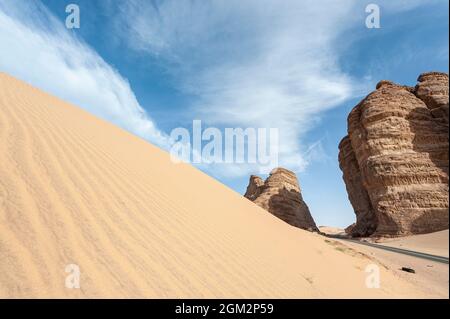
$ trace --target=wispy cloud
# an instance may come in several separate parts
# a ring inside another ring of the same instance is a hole
[[[38,1],[16,1],[0,0],[0,70],[8,73],[32,84],[57,96],[80,106],[98,116],[114,123],[131,132],[162,146],[166,145],[167,137],[157,129],[155,125],[139,104],[127,80],[122,77],[116,70],[109,65],[90,47],[67,30],[61,21],[57,19]]]
[[[120,2],[104,0],[100,3],[112,17],[104,22],[117,27],[106,36],[116,36],[130,48],[165,67],[174,80],[177,89],[189,95],[184,114],[171,114],[179,123],[184,119],[188,127],[193,119],[201,119],[204,124],[222,127],[274,127],[280,129],[279,164],[297,171],[303,171],[309,162],[325,156],[321,143],[307,138],[307,133],[318,124],[324,112],[366,92],[375,79],[352,77],[341,68],[342,49],[350,49],[342,43],[352,43],[353,31],[357,28],[359,37],[364,31],[365,3],[357,0],[341,1],[325,0],[321,1],[227,0],[206,1],[192,0],[132,0]],[[0,0],[0,70],[10,73],[60,97],[83,107],[89,111],[161,146],[168,145],[168,137],[159,130],[140,105],[128,82],[90,47],[68,30],[38,0],[22,1]],[[259,171],[257,165],[225,165],[201,167],[216,175],[239,176]],[[437,3],[438,0],[403,1],[401,5],[385,0],[376,2],[382,6],[382,15],[400,11],[411,10],[423,4]],[[448,53],[448,45],[439,54]]]
[[[308,160],[307,152],[310,146],[302,144],[305,133],[315,125],[321,113],[340,104],[353,96],[357,83],[340,69],[335,42],[341,33],[352,26],[351,12],[354,1],[266,1],[256,0],[242,1],[234,0],[206,2],[202,1],[167,1],[130,1],[122,6],[121,33],[131,48],[165,62],[169,70],[184,91],[197,97],[190,110],[193,118],[198,118],[209,124],[233,127],[275,127],[280,129],[280,164],[301,172],[306,167]],[[257,167],[249,166],[245,169],[233,168],[237,174],[246,174]]]

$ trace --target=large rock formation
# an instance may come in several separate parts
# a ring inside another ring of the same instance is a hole
[[[260,177],[252,175],[249,182],[246,192],[244,196],[269,212],[293,226],[312,231],[319,231],[309,211],[308,207],[303,200],[296,175],[292,172],[283,168],[277,168],[272,170],[269,177],[264,182]]]
[[[417,86],[413,88],[399,85],[386,81],[379,82],[375,91],[370,94],[357,105],[348,116],[348,134],[340,143],[339,161],[351,203],[355,211],[357,220],[355,226],[348,228],[353,236],[382,235],[403,235],[432,232],[448,228],[449,203],[448,196],[448,173],[449,169],[448,154],[449,150],[448,137],[449,123],[448,74],[431,72],[420,75]]]

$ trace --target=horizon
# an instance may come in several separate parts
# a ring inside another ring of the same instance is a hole
[[[355,215],[350,204],[337,157],[339,141],[347,134],[347,115],[359,101],[375,89],[376,82],[390,80],[399,84],[413,86],[421,73],[432,71],[448,72],[448,1],[402,1],[402,5],[377,0],[380,10],[380,28],[367,29],[365,8],[372,1],[320,4],[312,3],[307,7],[298,2],[277,3],[273,1],[265,1],[266,8],[252,0],[240,5],[238,1],[215,2],[203,7],[194,2],[156,1],[149,2],[133,1],[118,4],[110,1],[71,1],[80,7],[80,28],[66,29],[67,4],[56,0],[34,1],[0,2],[0,25],[5,26],[0,28],[0,70],[80,107],[166,150],[168,137],[175,128],[191,129],[193,121],[200,120],[209,128],[279,128],[280,134],[278,166],[294,171],[299,179],[302,195],[317,225],[345,227],[354,222]],[[261,176],[257,163],[250,165],[230,164],[219,165],[193,165],[243,195],[252,174]]]

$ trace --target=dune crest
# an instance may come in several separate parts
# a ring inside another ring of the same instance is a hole
[[[52,297],[69,298],[92,297],[307,297],[422,297],[423,292],[398,278],[381,266],[381,289],[367,289],[365,267],[375,262],[363,256],[351,256],[337,249],[320,236],[288,225],[228,188],[189,165],[172,163],[168,154],[144,141],[61,100],[5,74],[0,75],[0,297]],[[66,288],[66,266],[76,264],[80,271],[80,289]]]

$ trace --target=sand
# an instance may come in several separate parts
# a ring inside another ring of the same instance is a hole
[[[346,246],[357,250],[373,258],[379,262],[392,272],[424,291],[430,296],[449,299],[449,265],[420,258],[392,252],[351,242],[338,240]],[[414,237],[420,238],[426,235],[415,235],[410,237],[396,239],[400,242],[404,239],[411,242]],[[407,267],[415,270],[414,274],[402,271],[401,267]],[[428,237],[441,237],[440,234],[428,234]],[[424,252],[430,251],[425,246]],[[409,248],[418,248],[412,246]],[[401,246],[399,248],[405,248]]]
[[[174,164],[167,153],[132,135],[75,107],[5,74],[0,74],[0,297],[7,298],[56,298],[163,298],[244,297],[344,298],[435,297],[381,266],[381,288],[366,288],[366,266],[376,261],[362,255],[349,253],[331,244],[324,237],[292,227],[261,209],[238,194],[188,164]],[[65,267],[74,263],[80,267],[80,289],[65,287],[66,276]]]
[[[442,231],[426,234],[416,235],[404,237],[396,238],[382,238],[377,240],[376,242],[385,246],[387,246],[411,250],[430,254],[440,256],[449,257],[449,230]]]
[[[373,247],[365,246],[355,243],[334,238],[338,242],[342,244],[343,249],[353,249],[374,259],[392,272],[426,292],[430,296],[449,299],[449,265],[399,253],[388,251]],[[413,235],[404,237],[390,238],[368,237],[361,240],[378,244],[379,245],[393,247],[447,257],[449,256],[449,231],[446,230],[427,234]],[[327,235],[347,237],[345,230],[336,227],[320,226],[320,231]],[[401,267],[407,267],[415,270],[414,274],[402,271]]]
[[[337,227],[327,226],[319,226],[319,231],[323,233],[323,234],[337,236],[342,236],[346,237],[348,236],[345,231],[346,230]]]

